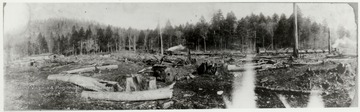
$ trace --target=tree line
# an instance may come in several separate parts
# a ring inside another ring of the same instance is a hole
[[[15,45],[23,54],[28,55],[47,53],[52,53],[70,55],[75,55],[102,52],[113,52],[121,50],[144,51],[148,51],[152,50],[159,51],[160,47],[160,34],[163,38],[164,49],[181,44],[192,50],[244,50],[243,44],[249,44],[249,39],[255,40],[256,47],[267,49],[271,49],[288,48],[293,46],[293,42],[294,14],[288,17],[284,14],[279,15],[275,13],[270,16],[264,16],[262,13],[258,14],[253,14],[238,19],[233,12],[229,12],[225,15],[219,9],[208,22],[202,15],[198,22],[194,24],[187,23],[173,26],[168,19],[164,27],[157,26],[155,29],[140,30],[132,28],[124,28],[107,25],[102,25],[93,21],[83,22],[78,20],[64,19],[52,19],[34,22],[32,25],[37,27],[30,29],[24,43]],[[324,49],[328,46],[327,42],[329,29],[326,22],[318,23],[313,21],[309,18],[303,17],[300,8],[297,14],[300,49]],[[350,34],[346,29],[340,28],[344,33],[338,33],[340,37]]]

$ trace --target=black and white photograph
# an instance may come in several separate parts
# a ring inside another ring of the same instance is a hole
[[[143,1],[133,2],[129,1],[91,2],[84,1],[72,2],[61,1],[51,2],[18,2],[4,1],[2,5],[2,60],[2,83],[3,111],[73,110],[178,110],[193,109],[198,110],[209,109],[250,109],[339,108],[343,109],[358,108],[358,1],[320,2],[273,2],[211,1],[191,2]]]

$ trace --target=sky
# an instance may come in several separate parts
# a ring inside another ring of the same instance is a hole
[[[59,17],[64,18],[73,18],[83,20],[93,20],[102,23],[126,28],[130,27],[140,29],[155,29],[159,22],[162,27],[168,19],[172,25],[186,24],[186,22],[193,23],[198,22],[200,17],[204,16],[209,23],[213,14],[219,9],[221,9],[225,18],[227,12],[233,11],[238,19],[246,16],[252,13],[257,14],[262,13],[266,16],[270,16],[275,13],[280,14],[284,13],[287,17],[293,13],[293,3],[30,3],[26,4],[12,3],[8,3],[5,9],[5,32],[17,32],[21,29],[26,28],[27,23],[32,20],[40,20]],[[348,4],[312,3],[296,3],[302,12],[304,17],[309,17],[314,21],[321,23],[326,22],[331,28],[336,28],[340,25],[344,26],[347,29],[355,31],[356,27],[354,20],[354,15],[353,10]]]

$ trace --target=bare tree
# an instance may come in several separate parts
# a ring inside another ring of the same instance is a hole
[[[133,40],[133,49],[135,53],[136,51],[136,42],[138,38],[139,34],[139,31],[135,30],[133,30],[132,33],[133,37],[132,42]]]
[[[150,33],[149,30],[144,30],[145,37],[144,40],[144,45],[143,45],[146,51],[148,49],[147,46],[147,41],[149,33]]]

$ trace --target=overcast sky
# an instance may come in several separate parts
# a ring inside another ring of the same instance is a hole
[[[15,4],[9,3],[5,8],[5,31],[8,29],[14,29],[22,23],[23,24],[30,20],[35,20],[60,17],[81,19],[82,20],[94,20],[106,24],[128,28],[129,27],[141,29],[145,29],[149,28],[152,29],[156,27],[159,20],[163,27],[165,23],[168,19],[174,25],[185,24],[186,22],[193,23],[197,22],[201,16],[204,16],[207,21],[209,21],[216,10],[221,9],[225,17],[228,12],[233,11],[238,19],[252,13],[257,14],[261,12],[266,16],[276,13],[280,14],[283,13],[288,16],[292,14],[293,3],[42,3],[20,4]],[[315,3],[298,3],[297,5],[299,6],[304,16],[309,18],[322,24],[325,19],[331,27],[335,28],[340,25],[344,25],[346,29],[355,30],[356,26],[355,26],[353,9],[349,5],[345,4]]]

